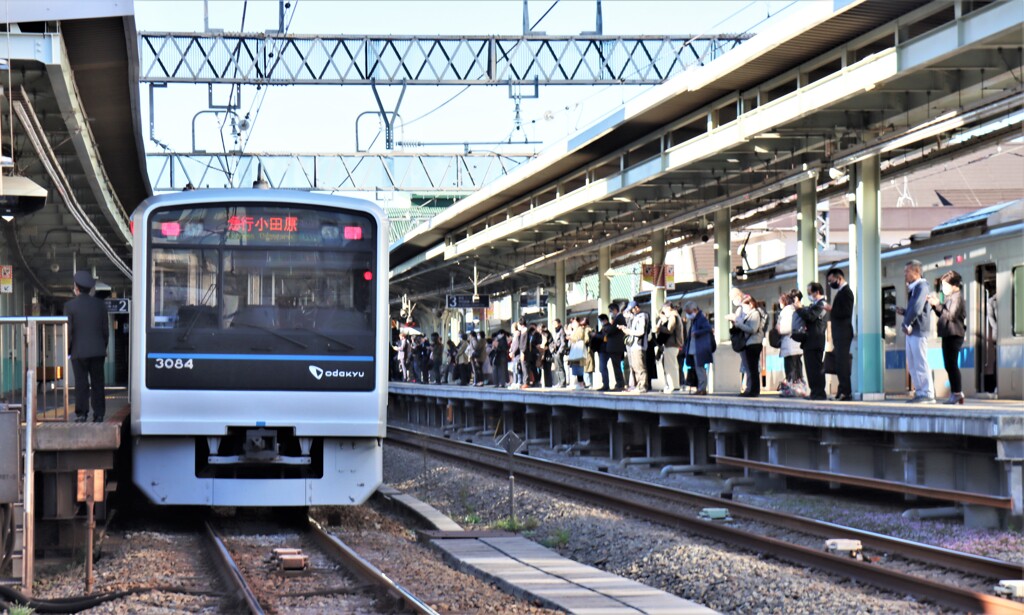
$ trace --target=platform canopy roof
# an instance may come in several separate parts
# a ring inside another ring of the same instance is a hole
[[[391,291],[394,302],[403,294],[419,300],[444,296],[454,278],[456,291],[471,288],[467,279],[476,263],[482,292],[507,292],[552,280],[555,261],[565,260],[570,279],[596,271],[598,247],[611,246],[614,266],[643,259],[654,230],[664,230],[669,246],[697,240],[709,231],[715,211],[729,206],[734,229],[771,219],[794,208],[797,183],[814,178],[822,195],[848,190],[850,171],[867,156],[880,156],[884,175],[903,173],[1019,134],[1019,122],[992,127],[1024,108],[1021,74],[1021,13],[1015,1],[958,3],[905,0],[836,1],[798,4],[796,13],[782,24],[761,33],[707,65],[689,70],[648,91],[598,122],[547,149],[539,157],[412,230],[391,247]]]
[[[113,0],[94,0],[86,2],[14,2],[8,9],[8,33],[0,37],[0,48],[5,48],[11,70],[0,72],[3,155],[13,155],[13,168],[3,174],[26,176],[47,190],[46,204],[38,211],[0,223],[3,240],[9,250],[16,281],[26,281],[42,296],[70,296],[73,267],[95,270],[99,280],[124,293],[130,284],[131,244],[128,217],[137,204],[152,194],[145,166],[138,98],[138,65],[133,3]]]

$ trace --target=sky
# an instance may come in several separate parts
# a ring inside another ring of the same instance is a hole
[[[528,140],[549,145],[596,121],[646,89],[639,86],[541,86],[538,98],[521,99],[521,129],[515,129],[515,105],[506,86],[409,86],[399,110],[406,127],[395,136],[402,141],[427,142],[492,141],[506,143],[505,151],[535,151],[544,145],[523,145]],[[323,153],[355,151],[357,130],[361,147],[383,150],[380,121],[370,114],[357,121],[359,114],[378,109],[370,86],[272,86],[263,91],[245,85],[241,92],[241,114],[250,113],[251,128],[239,141],[246,152],[285,152]],[[518,0],[442,1],[360,1],[292,0],[284,15],[288,33],[299,34],[522,34],[524,3]],[[792,14],[795,2],[605,0],[602,4],[604,34],[693,34],[755,32]],[[260,32],[279,29],[279,1],[227,1],[135,0],[136,26],[139,31],[172,32],[203,32],[205,12],[211,30]],[[155,124],[151,136],[173,151],[190,151],[194,137],[197,150],[222,151],[221,119],[211,113],[195,115],[209,107],[206,85],[174,84],[153,91]],[[527,3],[531,25],[550,9],[534,30],[553,35],[568,35],[595,30],[595,0],[532,0]],[[141,84],[143,131],[148,136],[150,86]],[[400,86],[378,87],[386,108],[392,106],[399,96]],[[228,87],[216,87],[213,96],[218,103],[226,100]],[[162,147],[147,137],[147,151],[157,151]],[[223,131],[226,145],[233,147],[230,131]],[[452,151],[461,148],[439,147],[435,150]]]

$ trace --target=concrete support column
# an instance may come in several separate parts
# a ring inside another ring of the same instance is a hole
[[[852,368],[852,388],[855,396],[865,400],[884,400],[884,356],[882,312],[881,232],[880,158],[873,156],[857,163],[855,171],[856,201],[850,204],[850,220],[854,224],[853,233],[856,239],[849,242],[850,262],[849,283],[856,299],[854,319],[855,338],[851,350],[854,357]]]
[[[664,266],[665,260],[665,230],[659,230],[652,233],[651,237],[652,259],[652,264],[658,267]],[[665,301],[665,288],[656,288],[652,289],[651,298],[651,312],[652,324]]]
[[[731,351],[729,337],[729,329],[730,321],[724,317],[733,311],[730,298],[732,285],[731,246],[731,219],[729,207],[715,212],[714,223],[715,258],[714,277],[714,302],[712,308],[714,312],[714,333],[719,350],[715,353],[710,375],[711,392],[717,393],[728,392],[740,392],[740,362],[739,355]]]
[[[513,323],[518,321],[521,315],[521,311],[520,298],[518,289],[513,289],[510,297],[511,299],[511,320]]]
[[[603,246],[599,248],[598,280],[599,300],[598,313],[606,313],[611,302],[610,279],[606,275],[610,267],[611,259],[610,246]]]
[[[797,273],[798,287],[806,296],[808,283],[818,280],[818,259],[816,223],[817,210],[816,179],[809,179],[798,183],[798,191],[797,230],[798,236]]]
[[[550,330],[554,333],[554,320],[558,319],[565,323],[566,313],[566,278],[565,261],[558,261],[555,263],[554,300],[553,307],[549,299],[548,319],[548,325]]]

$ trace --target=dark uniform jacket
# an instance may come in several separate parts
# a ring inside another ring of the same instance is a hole
[[[69,327],[69,350],[71,359],[81,359],[101,357],[105,357],[109,335],[108,320],[106,306],[103,300],[87,294],[81,294],[66,303],[64,307],[64,314],[68,317]]]

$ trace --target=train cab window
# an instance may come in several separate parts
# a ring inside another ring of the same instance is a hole
[[[886,286],[882,288],[882,315],[883,333],[885,339],[894,339],[897,334],[897,316],[896,311],[897,303],[896,290],[894,286]]]
[[[1024,335],[1024,266],[1018,266],[1012,269],[1013,275],[1012,301],[1013,317],[1013,335],[1018,336]]]

